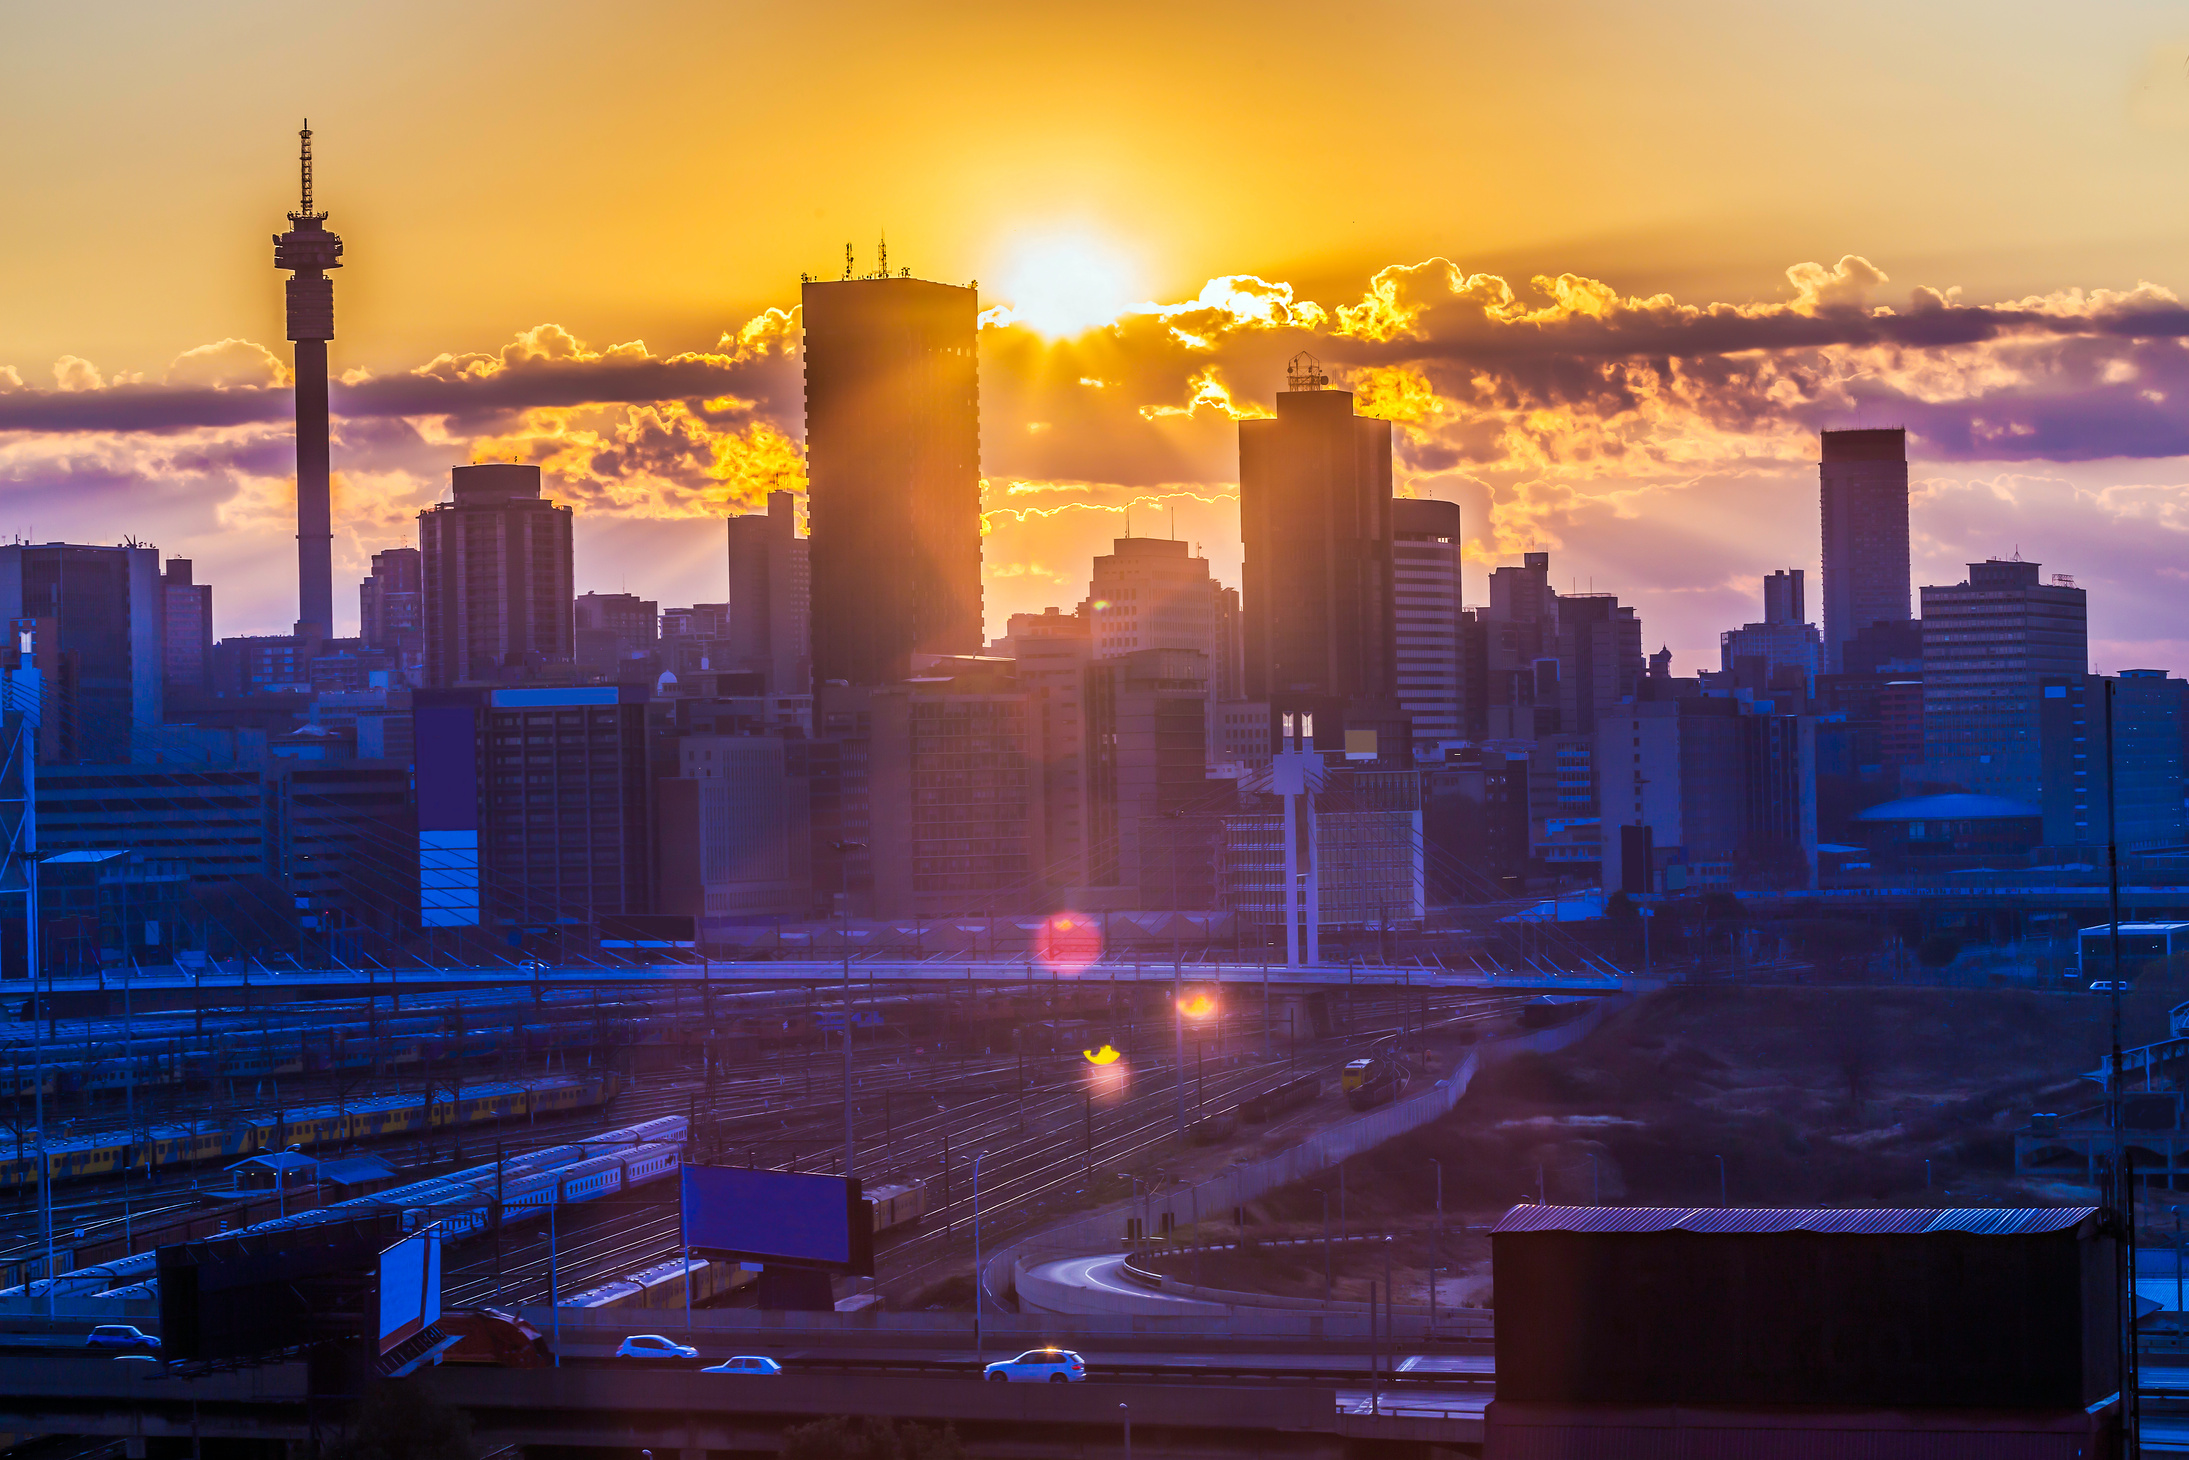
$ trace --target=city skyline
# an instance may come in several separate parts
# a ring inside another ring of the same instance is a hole
[[[2009,256],[1976,221],[2005,200],[1987,159],[1945,185],[1961,215],[1867,164],[1817,163],[1814,204],[1789,213],[1774,186],[1722,176],[1717,202],[1686,158],[1679,209],[1650,220],[1617,188],[1589,202],[1507,186],[1496,209],[1379,202],[1340,222],[1278,217],[1238,191],[1271,153],[1257,141],[1209,194],[1154,218],[1120,203],[1122,177],[1172,178],[1135,132],[1114,167],[1069,162],[1043,187],[1009,202],[963,191],[994,130],[953,122],[945,177],[965,209],[946,215],[881,177],[811,180],[818,206],[763,210],[764,226],[665,253],[643,296],[604,294],[555,230],[505,231],[538,205],[520,196],[475,208],[381,98],[349,94],[335,76],[327,113],[309,96],[179,126],[220,186],[193,197],[145,181],[143,148],[102,153],[96,168],[159,213],[168,254],[106,237],[62,257],[25,232],[0,242],[10,326],[0,356],[0,529],[42,541],[152,540],[222,586],[220,634],[285,632],[296,610],[263,561],[291,535],[293,478],[279,292],[266,275],[258,225],[294,197],[294,111],[318,114],[319,192],[363,249],[343,277],[344,337],[333,343],[337,579],[359,578],[444,491],[449,466],[514,458],[546,468],[552,494],[577,509],[577,588],[691,603],[723,596],[719,558],[685,520],[761,508],[769,491],[803,485],[795,272],[831,279],[847,237],[863,271],[889,229],[915,276],[980,285],[985,635],[1000,636],[1011,614],[1077,601],[1092,561],[1127,525],[1197,543],[1227,584],[1240,572],[1233,413],[1270,410],[1290,352],[1309,347],[1397,433],[1397,486],[1463,508],[1466,601],[1481,602],[1488,571],[1531,550],[1555,551],[1565,587],[1616,590],[1686,669],[1713,663],[1718,632],[1746,618],[1765,571],[1818,563],[1811,479],[1821,430],[1904,425],[1910,433],[1914,583],[1952,583],[1966,560],[2035,550],[2093,588],[2092,648],[2099,667],[2189,668],[2189,639],[2170,629],[2189,437],[2174,407],[2186,237],[2173,215],[2076,194],[2103,246],[2024,225]],[[2162,161],[2189,109],[2189,81],[2154,66],[2163,39],[2123,11],[2059,56],[2063,90],[2026,106],[2037,117],[2079,116],[2144,165]],[[20,196],[26,219],[62,218],[73,185],[41,174]],[[576,233],[600,242],[604,269],[636,240],[590,207]],[[1825,57],[1803,60],[1786,84],[1806,96],[1830,79]],[[199,271],[191,287],[146,297],[176,256]],[[69,42],[66,21],[29,30],[24,55]],[[72,287],[89,258],[104,260],[116,290]],[[1726,233],[1713,210],[1744,208],[1759,221]],[[1434,25],[1418,37],[1432,54],[1458,38]],[[627,205],[651,196],[634,180],[611,185]],[[798,147],[768,143],[768,166],[788,166]],[[1284,68],[1260,57],[1224,85]]]

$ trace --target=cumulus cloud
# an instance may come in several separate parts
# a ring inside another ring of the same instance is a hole
[[[103,390],[106,382],[92,362],[72,355],[63,355],[54,364],[52,370],[56,390],[65,393]]]
[[[163,379],[170,386],[203,387],[216,389],[277,387],[288,383],[288,370],[279,357],[263,345],[237,338],[226,338],[215,344],[196,347],[177,356],[170,364]]]
[[[1395,423],[1400,490],[1462,502],[1474,561],[1551,547],[1577,577],[1639,595],[1652,634],[1708,649],[1716,628],[1745,618],[1761,571],[1813,560],[1816,431],[1841,424],[1906,424],[1916,459],[1932,468],[2016,465],[2037,476],[2124,459],[2189,458],[2189,312],[2168,288],[2077,289],[1982,303],[1947,285],[1897,284],[1877,262],[1852,254],[1792,265],[1772,298],[1689,301],[1568,272],[1509,279],[1439,257],[1380,269],[1350,297],[1309,300],[1292,284],[1246,273],[1217,276],[1186,300],[1132,307],[1111,325],[1052,340],[993,309],[981,319],[981,386],[991,627],[1011,609],[1076,600],[1072,580],[1132,515],[1134,531],[1179,530],[1236,583],[1237,421],[1269,413],[1295,353],[1314,353],[1362,412]],[[804,487],[798,312],[788,307],[721,328],[713,349],[659,353],[639,339],[597,344],[545,322],[490,350],[449,351],[407,369],[351,370],[334,388],[339,515],[366,538],[405,539],[415,510],[439,496],[448,466],[486,455],[537,462],[558,494],[598,521],[670,522],[759,506],[768,491]],[[51,389],[0,368],[0,503],[154,482],[136,501],[189,500],[194,516],[278,539],[288,491],[286,375],[278,349],[234,338],[182,353],[157,384],[113,376],[74,356],[55,363]],[[2066,512],[2171,545],[2181,488],[2155,480],[2134,496],[2028,491],[2037,517]],[[1975,532],[1984,520],[1941,490],[1924,505],[1949,536]]]

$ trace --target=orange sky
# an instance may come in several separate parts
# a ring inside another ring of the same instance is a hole
[[[713,419],[612,391],[601,407],[381,415],[341,423],[342,574],[399,540],[447,466],[491,445],[569,468],[561,493],[582,503],[580,588],[631,588],[667,602],[720,596],[720,553],[664,514],[703,513],[795,470],[795,360],[736,332],[886,227],[895,264],[983,285],[984,304],[1061,252],[1099,255],[1130,298],[1179,305],[1221,276],[1259,276],[1333,312],[1361,301],[1380,270],[1446,259],[1421,276],[1444,303],[1393,337],[1259,322],[1191,346],[1159,315],[1059,347],[1015,326],[990,331],[983,355],[992,611],[1072,602],[1128,499],[1151,501],[1235,580],[1229,420],[1195,398],[1206,371],[1243,401],[1267,397],[1281,353],[1307,342],[1410,419],[1402,478],[1467,505],[1477,573],[1524,545],[1551,547],[1562,577],[1623,593],[1692,671],[1772,567],[1814,564],[1815,504],[1804,433],[1883,410],[1919,432],[1918,581],[2016,545],[2093,585],[2101,664],[2189,662],[2170,625],[2184,452],[2169,433],[2180,337],[2159,319],[2186,272],[2189,20],[2160,5],[1372,4],[1215,6],[439,4],[16,8],[0,40],[0,406],[0,530],[105,542],[129,532],[198,558],[217,588],[222,634],[284,626],[294,585],[265,566],[286,535],[281,432],[177,411],[137,419],[137,392],[263,387],[283,346],[268,237],[294,199],[294,126],[313,117],[322,200],[350,248],[337,284],[336,369],[388,382],[448,355],[599,372],[585,357],[643,340],[647,360],[703,351],[754,406]],[[1920,287],[1959,307],[2045,297],[1982,341],[1836,330],[1820,345],[1800,321],[1883,307],[1910,318]],[[1674,307],[1792,311],[1753,342],[1685,330],[1607,352],[1601,312],[1662,327]],[[114,394],[117,413],[97,429],[57,428],[44,396],[64,385]],[[1468,289],[1496,277],[1518,302],[1492,319]],[[2063,343],[2030,318],[2074,317]]]

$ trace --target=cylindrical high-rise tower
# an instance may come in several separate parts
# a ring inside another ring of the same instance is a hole
[[[327,342],[334,336],[332,284],[325,271],[341,266],[342,240],[323,226],[327,215],[313,211],[309,122],[301,131],[301,201],[299,210],[288,215],[292,229],[274,237],[276,268],[293,271],[286,284],[288,337],[294,344],[294,391],[297,479],[297,533],[299,577],[299,613],[294,633],[301,638],[330,638],[333,626]]]

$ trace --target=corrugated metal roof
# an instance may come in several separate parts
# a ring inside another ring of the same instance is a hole
[[[291,1170],[316,1168],[319,1164],[315,1158],[294,1151],[284,1151],[257,1155],[228,1165],[224,1169],[230,1171],[247,1168]]]
[[[320,1174],[322,1180],[340,1183],[377,1179],[393,1175],[393,1169],[386,1161],[374,1156],[357,1156],[321,1163]]]
[[[1762,1234],[1793,1232],[1857,1234],[1915,1234],[1950,1231],[1991,1235],[2032,1235],[2067,1229],[2098,1213],[2096,1207],[1853,1209],[1778,1209],[1595,1207],[1518,1204],[1507,1211],[1492,1233],[1541,1231],[1653,1233],[1675,1231]]]

